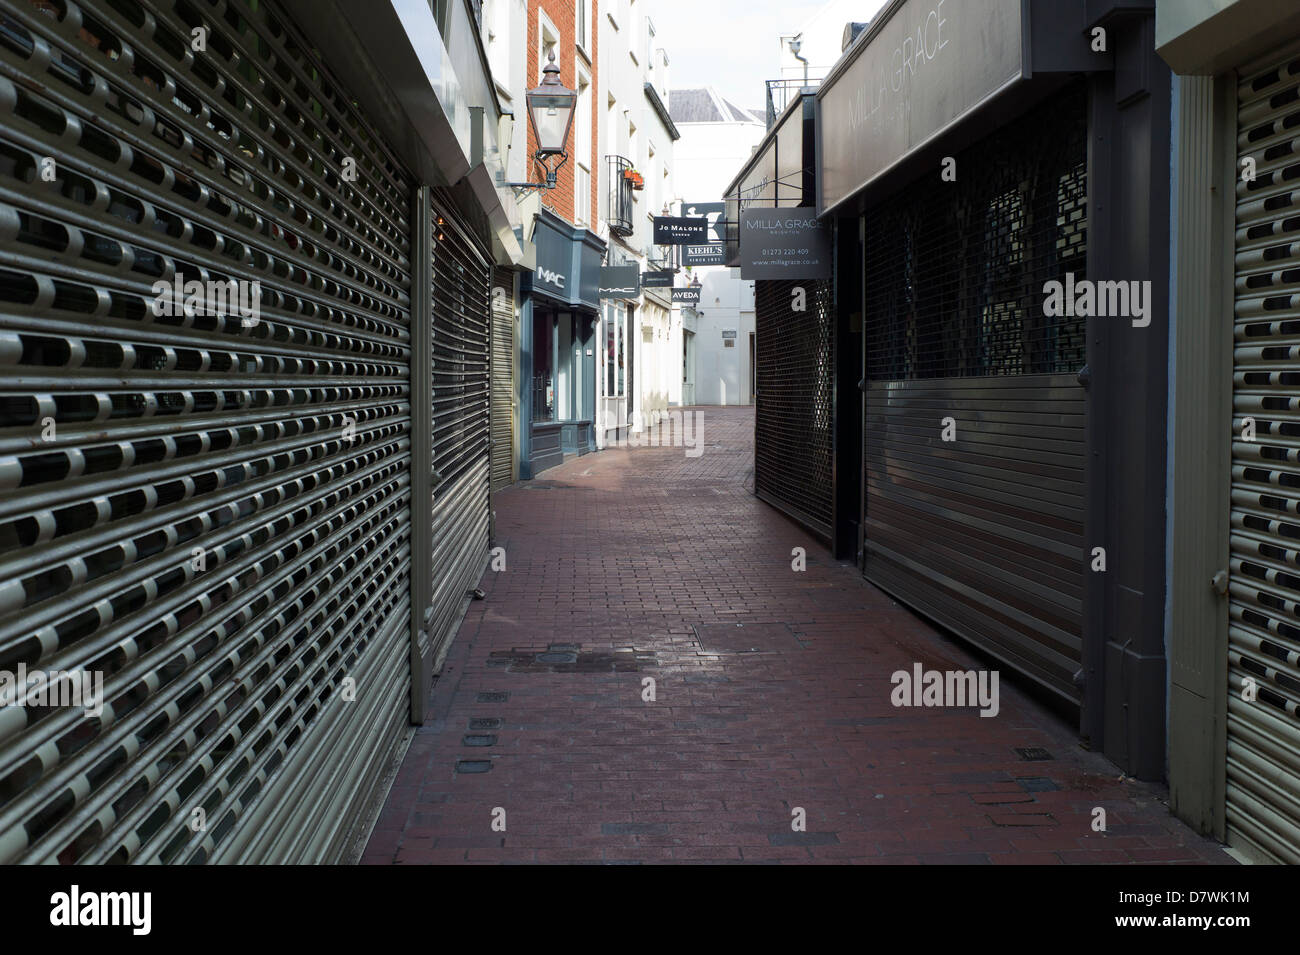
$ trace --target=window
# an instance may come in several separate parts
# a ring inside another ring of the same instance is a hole
[[[619,134],[617,102],[614,96],[610,95],[607,102],[606,127],[606,148],[611,155],[620,155],[619,144]]]
[[[577,43],[584,53],[589,53],[590,49],[591,15],[591,0],[577,0],[576,9],[576,27]]]
[[[532,421],[551,421],[555,419],[555,398],[553,358],[553,321],[551,312],[540,309],[534,312],[533,318]]]
[[[556,58],[556,64],[562,68],[563,64],[560,55],[560,33],[543,11],[538,10],[538,73],[536,77],[536,85],[540,85],[544,75],[543,71],[549,62],[550,57],[553,53]]]
[[[578,69],[578,98],[574,122],[575,154],[575,224],[591,226],[592,222],[591,197],[592,130],[592,85],[584,70]]]
[[[612,398],[623,397],[625,388],[624,373],[624,347],[626,314],[625,307],[618,305],[606,304],[606,397]]]
[[[644,172],[644,179],[647,185],[645,193],[647,200],[647,213],[652,216],[660,208],[659,204],[661,188],[657,171],[656,151],[652,142],[647,142],[647,160]]]

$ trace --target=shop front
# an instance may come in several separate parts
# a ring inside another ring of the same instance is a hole
[[[831,545],[837,556],[851,557],[856,546],[857,508],[856,454],[839,473],[841,483],[854,491],[846,502],[836,500],[835,425],[851,425],[849,448],[856,438],[857,375],[837,376],[835,362],[837,351],[847,350],[853,356],[860,351],[860,328],[834,328],[830,278],[810,278],[811,272],[787,265],[788,277],[759,277],[770,272],[751,272],[753,253],[738,242],[734,251],[743,279],[754,278],[754,322],[752,363],[755,425],[754,491],[757,496]],[[747,212],[762,209],[809,208],[815,206],[815,95],[808,93],[794,97],[725,192],[738,223]],[[836,524],[848,529],[838,535],[844,546],[834,548]],[[836,388],[846,388],[847,400],[836,401]],[[729,330],[733,338],[744,329]]]
[[[520,332],[520,357],[519,476],[525,480],[563,462],[566,455],[584,454],[595,449],[596,369],[599,270],[606,245],[591,232],[564,221],[545,209],[536,216],[532,240],[536,249],[536,269],[522,278],[523,309]]]
[[[1030,0],[908,1],[891,4],[850,46],[817,92],[817,209],[835,232],[834,326],[846,330],[862,324],[857,357],[838,353],[829,361],[843,379],[860,381],[858,434],[835,433],[835,503],[855,499],[844,466],[847,441],[857,446],[858,561],[867,580],[986,653],[1078,717],[1081,735],[1132,775],[1159,779],[1164,773],[1164,447],[1167,320],[1167,190],[1169,76],[1152,51],[1152,12],[1117,3],[1060,5]],[[1123,288],[1132,316],[1094,308],[1092,295],[1056,308],[1050,288]],[[833,393],[842,410],[848,388]]]
[[[9,223],[1,239],[4,363],[0,371],[0,445],[9,479],[0,509],[0,670],[83,672],[101,677],[104,708],[5,706],[0,744],[0,864],[335,864],[348,860],[382,805],[386,774],[426,715],[430,686],[488,558],[488,357],[492,267],[522,264],[507,205],[463,118],[482,112],[489,145],[499,115],[468,4],[449,9],[440,24],[426,6],[269,0],[232,7],[120,4],[6,4],[0,23],[1,190]],[[223,288],[176,311],[151,281]],[[179,40],[201,21],[208,47],[197,59]],[[45,162],[54,179],[34,189],[29,173]],[[338,158],[355,159],[358,176],[339,175]],[[226,287],[252,308],[232,311]]]
[[[1300,279],[1300,190],[1296,187],[1300,139],[1300,12],[1294,5],[1230,1],[1208,5],[1161,2],[1157,6],[1156,50],[1175,72],[1173,287],[1176,321],[1171,352],[1170,613],[1165,634],[1170,650],[1170,797],[1173,812],[1251,861],[1300,863],[1300,580],[1294,571],[1300,560],[1300,428],[1300,378],[1296,377],[1297,284]]]

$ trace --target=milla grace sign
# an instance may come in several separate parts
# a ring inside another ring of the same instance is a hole
[[[741,277],[748,280],[825,279],[831,276],[831,251],[828,231],[817,221],[815,210],[810,208],[766,208],[752,207],[741,211],[740,239]]]

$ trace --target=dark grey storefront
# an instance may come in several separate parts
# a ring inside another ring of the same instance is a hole
[[[571,225],[546,209],[536,216],[532,240],[536,248],[536,269],[522,277],[521,292],[523,299],[520,334],[519,421],[519,476],[525,480],[562,462],[566,454],[584,454],[595,449],[594,425],[596,384],[595,332],[598,319],[598,282],[605,243],[587,229]]]
[[[857,402],[837,403],[835,394],[837,345],[842,348],[834,327],[830,279],[755,278],[755,431],[754,494],[830,544],[839,518],[845,517],[835,498],[835,458],[838,416],[855,414]],[[816,205],[815,98],[811,92],[794,97],[725,192],[728,203],[727,219],[738,224],[746,209],[810,208]],[[727,263],[733,266],[741,265],[738,229],[727,244]],[[848,502],[848,523],[856,529],[857,493]],[[845,549],[852,554],[854,534],[849,533]]]
[[[831,530],[839,552],[856,553],[865,577],[1078,713],[1083,737],[1133,775],[1158,779],[1164,774],[1164,384],[1166,379],[1169,75],[1152,52],[1152,11],[1118,3],[1060,4],[1026,0],[976,0],[939,6],[928,0],[892,2],[854,42],[817,92],[817,207],[836,232],[832,396],[837,409],[832,500],[840,504]],[[1147,291],[1145,321],[1045,308],[1047,282],[1132,281]]]

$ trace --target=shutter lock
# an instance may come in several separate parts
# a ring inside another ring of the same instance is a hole
[[[1215,592],[1221,596],[1227,595],[1228,589],[1229,578],[1227,569],[1221,569],[1211,578],[1211,585]]]

